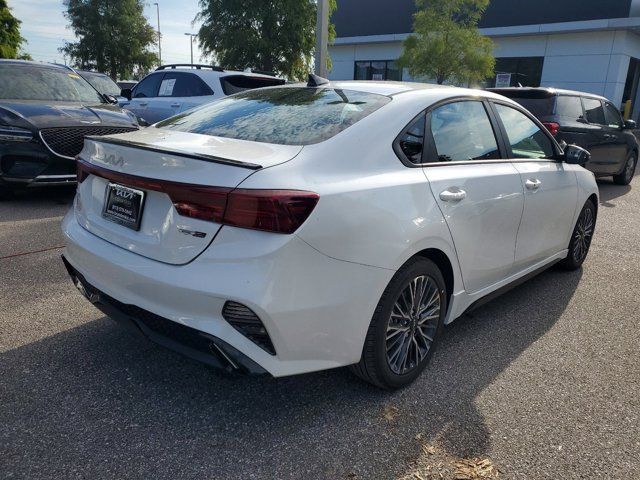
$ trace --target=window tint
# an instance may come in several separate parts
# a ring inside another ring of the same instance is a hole
[[[498,104],[494,104],[501,119],[507,134],[508,140],[512,148],[513,158],[551,158],[554,154],[552,142],[549,138],[534,122],[521,112],[513,108]]]
[[[119,96],[121,92],[120,88],[111,78],[106,75],[98,73],[92,72],[78,72],[81,76],[91,84],[99,93],[104,94],[109,94],[115,96]]]
[[[600,100],[587,98],[582,98],[586,115],[586,118],[589,123],[604,125],[606,124],[605,122],[604,111]]]
[[[573,96],[561,95],[557,97],[556,110],[556,114],[560,117],[568,119],[574,121],[583,116],[582,105],[579,97]]]
[[[444,105],[433,110],[430,115],[431,131],[435,144],[439,161],[458,161],[484,159],[496,159],[500,157],[494,133],[483,104],[477,101],[463,101]]]
[[[328,88],[286,87],[272,87],[274,88],[250,90],[207,104],[200,108],[183,113],[156,124],[156,127],[201,134],[261,142],[288,145],[305,145],[317,143],[329,139],[372,113],[391,101],[390,97],[370,93]]]
[[[227,95],[231,95],[243,91],[252,89],[272,86],[283,85],[286,81],[276,78],[270,78],[236,75],[232,75],[228,76],[222,77],[220,79],[223,91]]]
[[[616,128],[622,128],[622,119],[619,112],[611,103],[605,102],[604,106],[606,123],[609,127]]]
[[[417,164],[422,163],[422,156],[424,140],[425,124],[425,116],[423,113],[419,118],[414,121],[399,138],[398,144],[403,153],[410,162]]]
[[[160,81],[164,75],[164,73],[157,73],[146,77],[140,82],[136,85],[133,94],[133,98],[144,98],[153,97],[157,96]]]
[[[183,97],[200,96],[213,95],[213,91],[196,75],[190,73],[176,72],[167,72],[162,80],[158,93],[158,97]]]
[[[553,115],[554,98],[548,96],[542,97],[507,95],[506,96],[512,99],[534,114],[537,118]],[[500,92],[498,93],[502,94],[504,93]]]

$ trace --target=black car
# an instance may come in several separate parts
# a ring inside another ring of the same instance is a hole
[[[521,104],[535,115],[559,141],[580,146],[591,152],[591,160],[584,166],[598,176],[612,176],[616,184],[628,185],[633,178],[638,158],[639,143],[632,131],[637,126],[632,120],[624,121],[618,109],[606,98],[588,93],[548,88],[513,87],[509,88],[494,88],[489,90],[507,97]]]
[[[111,103],[70,67],[36,62],[13,60],[0,60],[0,192],[5,194],[18,187],[42,185],[56,185],[76,183],[76,166],[75,157],[82,150],[85,135],[102,135],[128,132],[139,128],[135,115]]]

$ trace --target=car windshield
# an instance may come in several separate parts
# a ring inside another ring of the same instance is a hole
[[[121,90],[117,84],[109,77],[103,74],[91,72],[82,72],[81,76],[87,80],[99,93],[103,94],[107,94],[115,96],[120,96]]]
[[[209,135],[268,143],[291,145],[306,145],[321,142],[335,135],[364,118],[390,101],[389,97],[381,95],[355,91],[326,88],[294,87],[276,87],[243,92],[158,123],[155,127]]]
[[[0,99],[9,100],[31,100],[54,101],[64,101],[94,103],[105,103],[102,98],[82,77],[70,70],[59,68],[34,65],[0,64]]]

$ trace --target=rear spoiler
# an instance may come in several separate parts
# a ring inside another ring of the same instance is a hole
[[[243,168],[254,170],[258,170],[264,167],[258,164],[228,159],[200,153],[187,152],[181,151],[170,150],[153,146],[147,144],[119,138],[99,136],[87,136],[84,138],[97,142],[102,143],[119,145],[141,149],[143,150],[200,160]]]

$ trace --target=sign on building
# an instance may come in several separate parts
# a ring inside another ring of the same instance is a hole
[[[511,83],[511,74],[509,73],[498,73],[496,76],[495,87],[498,88],[505,87],[509,87]]]

